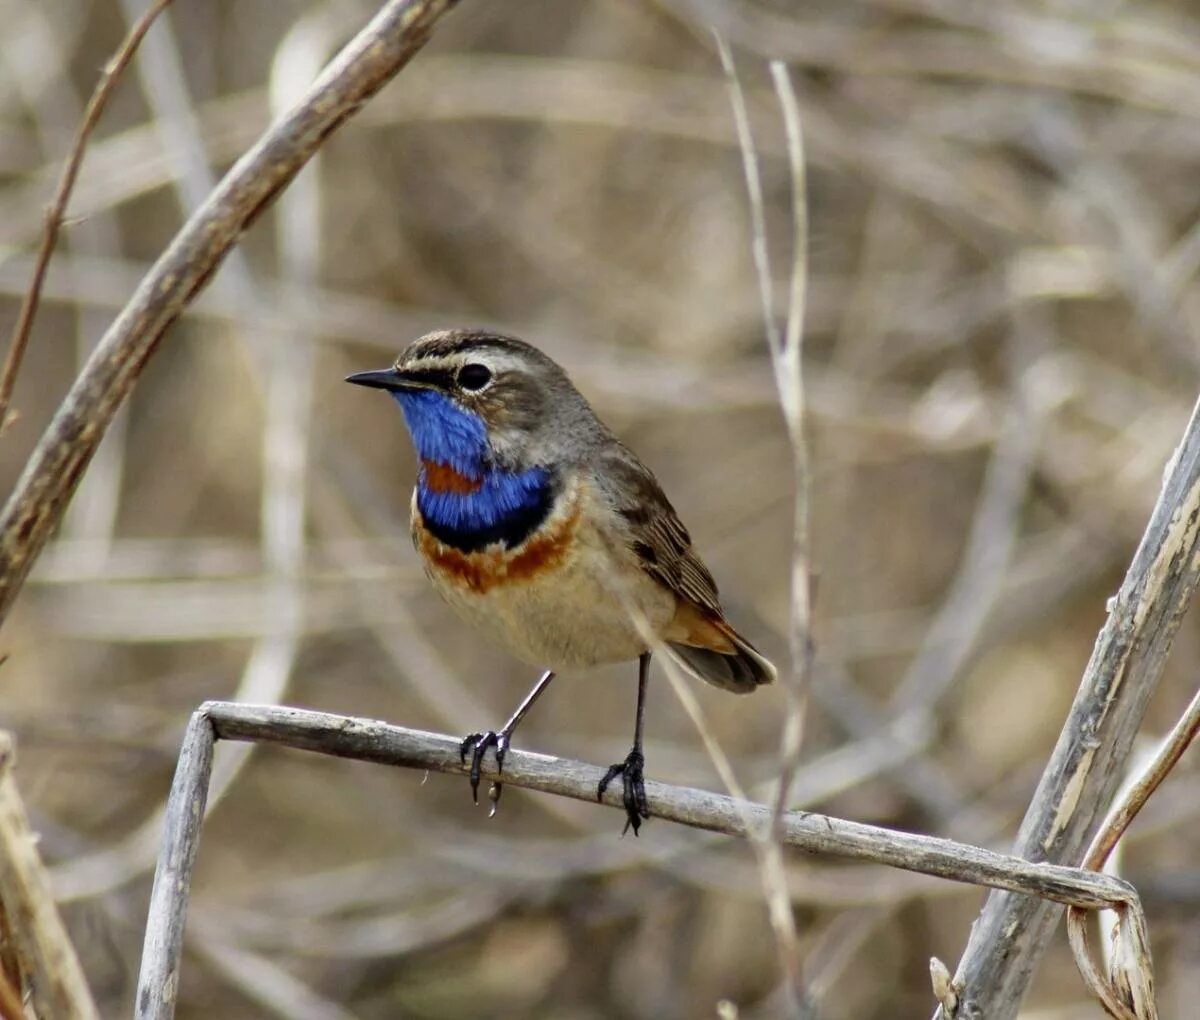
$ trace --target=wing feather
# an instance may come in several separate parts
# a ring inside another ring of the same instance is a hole
[[[641,568],[678,597],[680,601],[665,639],[695,674],[713,685],[737,693],[747,693],[776,679],[775,667],[725,620],[714,578],[693,549],[690,535],[651,472],[626,448],[615,442],[605,448],[596,478],[623,525],[627,546]]]
[[[710,572],[694,551],[690,534],[651,472],[626,448],[622,446],[610,449],[607,455],[610,459],[597,474],[608,482],[606,495],[627,528],[629,546],[645,571],[682,599],[717,619],[723,619],[717,586]]]

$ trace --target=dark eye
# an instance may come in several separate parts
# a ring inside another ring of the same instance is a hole
[[[475,391],[482,389],[492,379],[492,373],[485,365],[473,363],[461,368],[457,375],[457,382],[464,390]]]

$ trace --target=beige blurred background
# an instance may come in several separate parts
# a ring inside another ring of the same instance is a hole
[[[792,503],[789,458],[766,353],[740,155],[708,22],[719,20],[737,55],[759,148],[780,317],[791,263],[790,178],[766,58],[789,60],[806,130],[811,230],[806,352],[818,661],[796,805],[1002,848],[1010,843],[1191,407],[1200,377],[1200,15],[1187,3],[880,0],[795,4],[612,0],[464,0],[412,65],[326,147],[317,163],[255,227],[146,370],[6,625],[0,723],[19,738],[21,782],[103,1014],[129,1014],[162,802],[188,712],[209,697],[286,702],[457,734],[502,723],[535,676],[462,628],[426,586],[406,535],[413,456],[395,408],[340,381],[347,372],[381,366],[427,328],[486,323],[542,344],[660,477],[718,578],[731,617],[768,652],[785,663]],[[748,847],[651,821],[640,839],[619,838],[619,813],[509,789],[496,819],[472,806],[466,782],[264,748],[249,755],[221,745],[214,805],[202,842],[180,997],[180,1018],[711,1018],[726,998],[748,1019],[781,1016],[777,965]],[[85,163],[0,452],[6,492],[80,363],[188,211],[373,9],[369,3],[177,2],[119,88]],[[827,1020],[929,1016],[928,957],[958,960],[983,891],[796,855],[788,868],[815,1012]],[[0,329],[11,328],[48,197],[82,106],[139,0],[0,0]],[[1136,824],[1121,865],[1148,906],[1163,1017],[1190,1016],[1200,992],[1200,800],[1193,752]],[[520,730],[517,746],[608,764],[627,751],[636,692],[634,666],[563,677]],[[758,788],[772,777],[784,698],[776,688],[742,699],[696,689],[743,783]],[[659,674],[648,713],[648,776],[721,789],[698,736]],[[1060,933],[1026,1003],[1030,1020],[1096,1017]],[[1186,621],[1145,731],[1163,733],[1196,686],[1200,633]]]

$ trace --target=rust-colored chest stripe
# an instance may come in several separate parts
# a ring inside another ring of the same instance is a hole
[[[414,535],[418,551],[434,573],[453,580],[474,592],[482,594],[502,585],[529,580],[560,566],[570,553],[581,516],[581,504],[577,502],[568,515],[532,535],[517,548],[510,550],[498,545],[476,552],[465,553],[441,542],[429,532],[418,518],[414,507]]]
[[[461,474],[447,464],[426,460],[422,460],[425,486],[432,493],[450,493],[469,494],[478,491],[482,484],[482,479],[473,479]]]

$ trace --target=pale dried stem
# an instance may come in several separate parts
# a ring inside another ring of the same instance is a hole
[[[793,280],[793,305],[789,310],[787,339],[781,336],[774,315],[773,283],[759,163],[744,94],[731,51],[718,30],[712,31],[728,85],[750,208],[751,243],[769,349],[775,371],[777,388],[788,424],[797,475],[795,546],[793,550],[793,676],[788,684],[789,710],[782,737],[780,780],[771,823],[756,842],[770,920],[777,941],[784,978],[784,990],[792,1016],[804,1015],[803,967],[795,921],[787,895],[782,856],[781,822],[791,777],[798,762],[803,728],[803,702],[800,677],[807,674],[808,648],[807,494],[804,485],[803,403],[800,368],[803,304],[803,278],[806,270],[804,212],[797,212]],[[804,209],[803,158],[798,111],[785,70],[781,68],[775,82],[787,127],[795,207]]]
[[[780,776],[775,803],[774,833],[787,806],[791,785],[800,761],[812,660],[811,605],[809,458],[805,428],[805,399],[803,375],[803,344],[806,295],[808,233],[806,179],[803,133],[799,106],[787,69],[782,63],[772,61],[770,69],[783,116],[792,184],[793,256],[786,325],[782,347],[771,352],[778,393],[788,431],[793,457],[794,493],[790,647],[793,669],[785,677],[790,706],[782,740]]]

